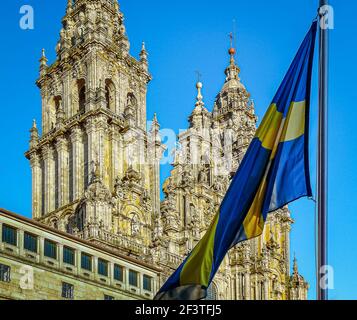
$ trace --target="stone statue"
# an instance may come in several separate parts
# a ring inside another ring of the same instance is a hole
[[[134,214],[132,218],[131,225],[131,234],[132,236],[136,236],[139,235],[140,231],[140,221],[137,214]]]

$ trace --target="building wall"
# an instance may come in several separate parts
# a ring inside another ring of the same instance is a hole
[[[0,211],[0,235],[2,235],[2,225],[10,226],[16,229],[17,235],[17,245],[15,246],[5,243],[3,237],[0,238],[0,264],[11,267],[11,282],[0,281],[0,297],[4,299],[27,300],[55,300],[62,299],[62,282],[74,285],[74,300],[103,300],[105,294],[118,300],[151,299],[158,288],[158,269],[154,270],[138,261],[120,256],[79,240],[71,238],[45,227],[9,213]],[[24,235],[25,231],[38,237],[38,253],[34,253],[24,249]],[[51,240],[57,244],[57,259],[51,259],[44,256],[44,239]],[[63,245],[75,250],[75,266],[63,264]],[[92,256],[92,272],[82,269],[80,261],[82,252]],[[107,277],[98,274],[97,259],[103,259],[109,263],[109,272]],[[115,281],[113,270],[115,264],[122,266],[124,272],[123,281]],[[129,269],[138,273],[138,286],[130,286],[129,281]],[[143,290],[143,279],[144,275],[152,278],[152,287],[150,291]]]

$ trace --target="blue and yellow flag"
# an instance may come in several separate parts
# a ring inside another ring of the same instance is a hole
[[[168,280],[156,296],[156,300],[197,300],[205,298],[207,289],[211,283],[229,249],[240,242],[262,235],[268,213],[281,208],[291,202],[305,196],[312,196],[309,174],[308,148],[309,106],[312,68],[317,27],[317,22],[314,22],[269,108],[236,174],[215,218],[206,234],[184,262]]]

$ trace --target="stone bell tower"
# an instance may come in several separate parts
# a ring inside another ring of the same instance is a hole
[[[33,215],[35,219],[59,229],[87,239],[96,239],[104,237],[109,238],[120,235],[148,245],[150,240],[151,221],[155,210],[160,209],[159,164],[162,148],[160,139],[151,136],[146,130],[146,100],[147,86],[151,78],[148,69],[148,54],[143,43],[139,61],[128,54],[130,46],[124,23],[124,17],[120,10],[117,0],[69,0],[64,18],[57,47],[57,60],[49,66],[44,50],[40,62],[40,76],[37,82],[42,98],[42,132],[41,136],[35,121],[31,133],[30,151],[25,154],[31,163],[33,182]],[[156,134],[157,120],[155,119],[152,135]],[[147,157],[152,153],[156,157]]]

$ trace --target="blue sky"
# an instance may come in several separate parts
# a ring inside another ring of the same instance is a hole
[[[297,2],[282,0],[257,0],[253,1],[233,0],[210,1],[206,0],[154,1],[143,1],[121,0],[121,9],[125,15],[132,55],[138,56],[142,40],[146,42],[149,53],[150,69],[153,76],[148,95],[148,119],[156,112],[163,128],[172,128],[176,130],[187,127],[187,118],[194,107],[195,95],[196,70],[200,70],[204,87],[203,92],[207,108],[212,109],[214,98],[221,88],[224,80],[224,70],[228,63],[228,34],[232,29],[232,19],[237,21],[237,60],[241,70],[241,78],[255,101],[257,113],[261,118],[271,101],[317,10],[317,0],[301,0]],[[5,0],[2,4],[3,17],[0,21],[2,48],[0,52],[1,69],[0,84],[1,95],[0,158],[0,207],[28,216],[31,216],[31,179],[29,165],[23,154],[28,149],[29,131],[33,117],[40,121],[41,115],[40,95],[35,85],[37,76],[41,49],[45,47],[50,63],[55,59],[55,49],[67,0]],[[357,194],[356,158],[357,154],[356,132],[357,68],[355,60],[357,56],[356,27],[352,14],[357,11],[357,4],[355,0],[331,1],[335,11],[335,30],[331,31],[330,133],[330,145],[329,249],[330,263],[335,272],[335,289],[330,292],[330,299],[357,299],[357,281],[354,275],[357,265],[357,243],[355,233],[357,222],[355,201]],[[309,297],[315,299],[315,285],[314,202],[301,200],[290,206],[295,222],[292,233],[292,254],[296,252],[301,272],[311,285]],[[315,63],[312,95],[311,128],[311,158],[312,178],[315,182],[317,110],[317,72]],[[35,29],[26,31],[19,28],[20,7],[26,4],[32,5],[35,11]],[[170,168],[162,167],[163,178],[167,176]]]

